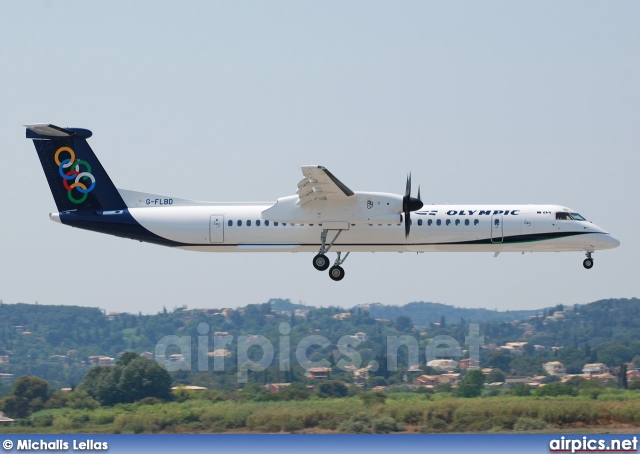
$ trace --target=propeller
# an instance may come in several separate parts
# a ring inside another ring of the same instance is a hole
[[[418,210],[422,208],[423,206],[420,195],[420,188],[419,186],[417,198],[411,197],[411,173],[409,173],[407,178],[405,194],[403,198],[403,209],[404,215],[405,233],[405,237],[408,238],[410,230],[411,223],[410,216],[410,212]]]

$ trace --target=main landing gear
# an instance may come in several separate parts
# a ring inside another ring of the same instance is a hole
[[[591,255],[593,253],[591,252],[586,252],[586,254],[585,254],[587,258],[583,261],[583,265],[585,269],[590,269],[593,267],[594,263],[594,261]]]
[[[339,230],[329,245],[326,247],[326,241],[328,230],[324,229],[321,234],[321,245],[319,253],[313,258],[313,264],[314,268],[320,271],[325,271],[330,266],[330,262],[327,256],[325,255],[333,245],[336,240],[342,231],[343,230]],[[343,279],[345,274],[344,270],[340,265],[345,261],[349,254],[349,252],[341,259],[341,252],[337,252],[337,256],[336,260],[329,270],[329,275],[332,280],[339,281]]]

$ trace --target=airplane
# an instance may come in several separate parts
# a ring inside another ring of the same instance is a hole
[[[87,142],[93,132],[79,128],[64,128],[48,124],[26,125],[26,137],[33,141],[58,210],[50,215],[51,220],[74,227],[160,245],[194,251],[219,252],[314,252],[313,265],[319,271],[329,270],[330,279],[338,282],[346,276],[342,265],[351,252],[493,252],[496,257],[502,252],[544,252],[585,251],[584,268],[591,269],[595,263],[592,255],[595,251],[618,247],[620,243],[613,235],[586,219],[573,209],[558,205],[423,205],[418,188],[417,197],[411,197],[411,175],[407,177],[405,194],[353,191],[324,167],[316,165],[301,166],[303,178],[298,184],[296,194],[280,198],[276,202],[250,203],[224,203],[202,202],[116,188]],[[326,254],[331,250],[338,254],[332,266]]]

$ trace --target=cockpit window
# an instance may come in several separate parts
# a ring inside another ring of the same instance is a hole
[[[556,220],[570,220],[587,221],[584,217],[577,213],[557,212],[556,215]]]

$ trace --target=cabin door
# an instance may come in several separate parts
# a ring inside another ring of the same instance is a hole
[[[224,216],[220,215],[210,215],[210,243],[220,243],[224,242]]]

